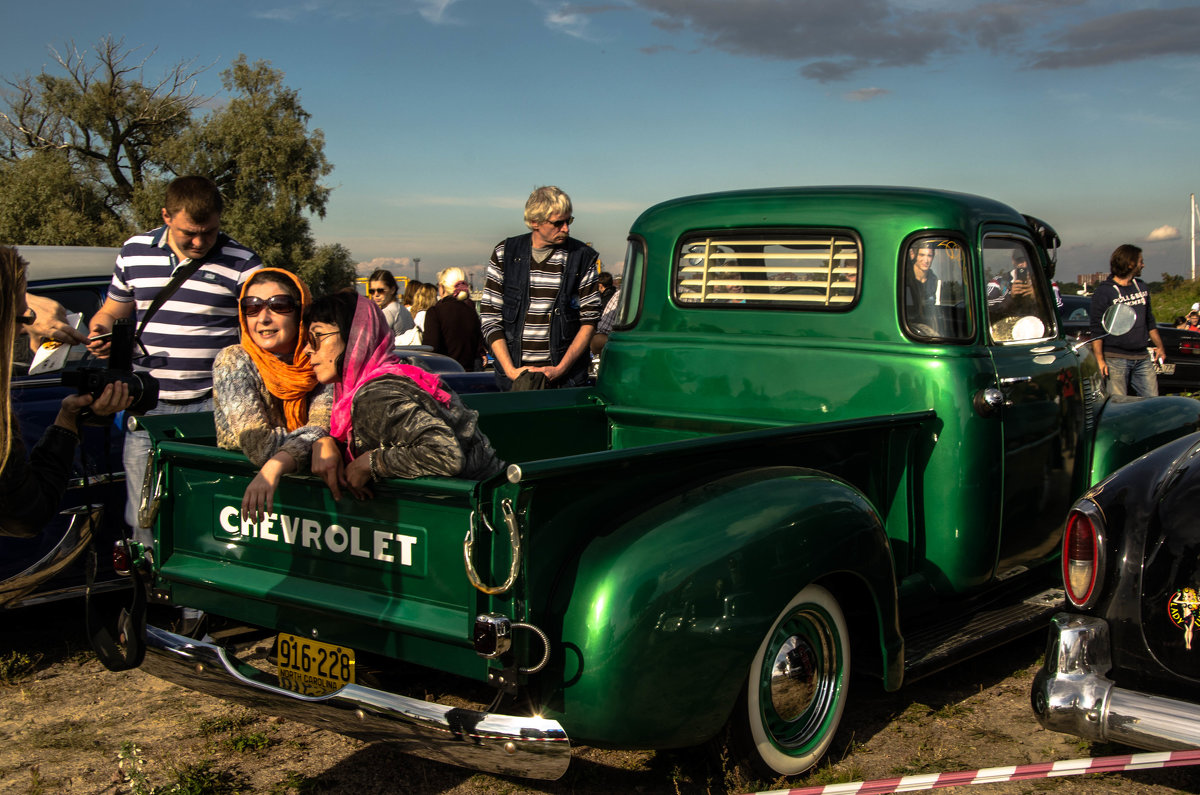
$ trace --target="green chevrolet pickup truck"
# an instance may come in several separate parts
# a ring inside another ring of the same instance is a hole
[[[1106,400],[1094,360],[1064,338],[1050,287],[1057,236],[1046,224],[985,198],[933,190],[853,187],[754,190],[687,197],[653,206],[636,220],[629,235],[618,324],[608,343],[594,388],[467,396],[508,470],[486,481],[434,478],[385,482],[371,501],[335,500],[314,477],[287,477],[276,495],[275,512],[257,524],[240,521],[238,506],[253,469],[243,455],[216,449],[210,416],[145,418],[156,444],[148,475],[157,514],[153,552],[123,544],[114,556],[138,585],[116,641],[125,661],[176,683],[357,737],[402,743],[413,752],[471,768],[552,779],[566,771],[574,741],[605,747],[676,748],[717,739],[764,773],[796,774],[817,763],[843,718],[852,668],[888,691],[1044,624],[1059,605],[1058,545],[1068,508],[1088,487],[1141,454],[1198,428],[1200,402],[1180,397]],[[250,660],[241,633],[197,640],[145,622],[138,599],[198,608],[256,632],[270,655]],[[423,701],[405,687],[426,668],[495,690],[491,707],[474,709]]]

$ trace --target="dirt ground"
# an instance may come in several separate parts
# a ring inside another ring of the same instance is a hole
[[[86,648],[79,604],[47,606],[0,614],[0,757],[0,792],[9,793],[403,793],[478,795],[482,793],[741,793],[914,774],[991,767],[1130,752],[1120,747],[1095,745],[1043,730],[1031,715],[1027,694],[1042,652],[1043,637],[1031,637],[889,695],[870,680],[855,680],[841,730],[826,761],[808,775],[788,781],[748,780],[722,759],[719,747],[665,752],[612,751],[576,746],[571,767],[563,780],[548,783],[490,776],[403,755],[384,745],[368,745],[324,731],[250,712],[182,689],[138,671],[114,673],[104,670]],[[1191,767],[952,788],[955,793],[1132,793],[1143,795],[1200,791],[1200,770]]]

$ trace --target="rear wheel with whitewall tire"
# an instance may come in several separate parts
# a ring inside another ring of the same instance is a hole
[[[848,694],[850,670],[849,634],[843,612],[831,592],[818,585],[810,585],[797,594],[779,615],[763,639],[751,665],[747,682],[731,721],[731,736],[736,754],[756,772],[769,777],[800,774],[817,763],[828,748],[839,725]]]

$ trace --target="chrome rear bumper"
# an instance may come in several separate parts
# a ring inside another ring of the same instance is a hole
[[[364,740],[394,742],[415,755],[483,771],[541,779],[557,779],[564,774],[570,761],[571,745],[565,732],[555,720],[501,715],[441,705],[352,684],[324,696],[305,696],[279,687],[275,676],[243,663],[225,649],[147,625],[147,653],[141,669],[182,686],[297,721]]]
[[[1034,682],[1031,697],[1034,712],[1045,728],[1103,742],[1114,742],[1154,751],[1200,748],[1200,705],[1119,688],[1105,676],[1111,667],[1110,647],[1107,621],[1059,612],[1052,620],[1045,661]]]

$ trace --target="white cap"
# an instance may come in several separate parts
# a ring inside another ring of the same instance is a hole
[[[1196,302],[1198,303],[1193,303],[1191,307],[1191,311],[1200,311],[1200,302]]]

